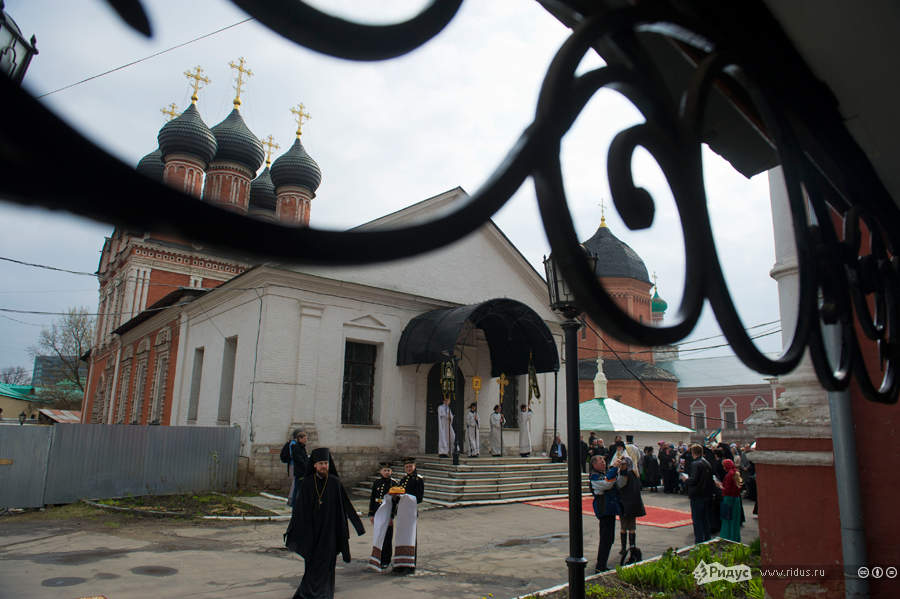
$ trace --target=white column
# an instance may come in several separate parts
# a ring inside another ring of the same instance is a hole
[[[760,437],[827,438],[831,436],[829,408],[826,393],[819,384],[807,350],[803,359],[793,372],[778,378],[785,390],[778,399],[778,406],[759,410],[751,415],[745,422]],[[773,223],[776,261],[769,275],[777,282],[778,287],[783,346],[790,343],[797,320],[797,303],[799,295],[799,277],[798,262],[786,187],[781,166],[769,170],[769,181]]]

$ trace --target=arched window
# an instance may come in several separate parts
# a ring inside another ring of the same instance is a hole
[[[706,403],[697,397],[690,407],[690,411],[692,416],[692,427],[698,432],[707,429],[707,418]]]
[[[727,430],[732,430],[736,429],[737,417],[736,418],[737,408],[736,403],[729,397],[725,397],[720,404],[721,422],[721,428]]]

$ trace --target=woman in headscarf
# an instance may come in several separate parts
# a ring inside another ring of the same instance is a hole
[[[722,522],[720,536],[725,539],[741,543],[741,535],[740,531],[743,513],[740,494],[743,482],[740,475],[735,466],[733,460],[725,459],[722,464],[726,472],[722,486],[723,498],[720,513]]]
[[[641,481],[635,471],[633,460],[626,456],[619,459],[621,476],[625,476],[625,483],[619,491],[622,508],[622,512],[620,516],[620,533],[621,547],[620,554],[624,556],[628,550],[636,547],[636,518],[647,515],[641,497]]]

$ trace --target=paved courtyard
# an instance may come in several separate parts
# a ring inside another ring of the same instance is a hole
[[[283,549],[282,535],[287,523],[190,523],[168,520],[110,517],[87,520],[29,521],[4,516],[0,521],[0,598],[73,599],[103,595],[109,599],[175,597],[239,598],[290,598],[303,572],[303,559]],[[562,511],[520,504],[430,510],[420,512],[418,567],[415,576],[401,577],[370,572],[365,567],[371,540],[370,525],[365,536],[351,538],[352,563],[337,562],[336,597],[354,599],[394,596],[479,599],[491,592],[496,599],[509,598],[565,582],[567,575],[564,560],[568,552],[568,514]],[[638,543],[647,557],[693,542],[691,526],[670,529],[638,525]],[[689,511],[687,497],[644,493],[645,504]],[[584,516],[585,554],[591,567],[596,556],[597,526],[595,517]],[[746,542],[758,537],[757,522],[750,514],[752,504],[744,507],[748,518],[742,534]]]

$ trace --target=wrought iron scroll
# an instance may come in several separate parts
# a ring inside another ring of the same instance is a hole
[[[336,232],[296,228],[250,219],[196,200],[143,177],[90,142],[5,78],[0,78],[0,92],[14,118],[5,120],[0,131],[0,190],[7,199],[66,211],[129,228],[164,230],[247,256],[326,265],[373,263],[416,255],[448,245],[481,227],[531,175],[535,182],[542,218],[554,256],[585,312],[615,338],[647,346],[670,344],[684,338],[696,325],[704,300],[708,300],[730,345],[745,364],[762,374],[779,375],[794,369],[808,348],[819,379],[826,389],[845,389],[853,376],[867,399],[885,403],[897,402],[899,258],[896,253],[900,214],[835,113],[818,111],[812,123],[786,108],[779,81],[798,73],[797,64],[780,65],[724,19],[704,18],[697,11],[673,9],[692,4],[655,2],[612,11],[590,2],[592,13],[573,0],[557,1],[577,17],[571,37],[562,45],[546,74],[534,119],[487,181],[453,212],[432,221],[394,230]],[[701,158],[701,124],[712,89],[724,85],[749,97],[784,171],[799,263],[798,320],[784,355],[773,360],[756,349],[738,315],[719,264],[708,213]],[[609,148],[607,169],[614,206],[630,229],[646,228],[653,222],[654,202],[648,191],[635,185],[630,170],[632,154],[640,145],[654,157],[665,175],[678,208],[685,246],[685,286],[675,323],[656,328],[631,319],[598,283],[580,250],[565,195],[559,160],[560,140],[593,95],[602,88],[613,88],[633,103],[646,120],[617,134]],[[435,0],[407,22],[382,26],[359,25],[324,14],[297,0],[232,1],[282,36],[312,49],[349,60],[380,60],[404,54],[429,41],[453,19],[462,0]],[[662,74],[633,41],[636,32],[653,32],[668,38],[698,59],[694,76],[676,104],[661,86]],[[601,41],[613,43],[626,57],[625,66],[608,66],[575,76],[583,55]],[[112,2],[124,20],[142,32],[143,11],[137,0]],[[865,342],[877,344],[881,381],[873,380],[860,349]],[[823,325],[840,327],[840,354],[831,361],[825,349]],[[832,146],[809,141],[817,129],[835,132]],[[54,165],[54,177],[45,177],[46,164]],[[852,165],[845,173],[833,168],[844,162]],[[803,64],[800,75],[812,79]]]

